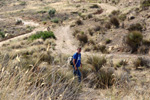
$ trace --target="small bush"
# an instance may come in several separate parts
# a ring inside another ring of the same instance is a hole
[[[89,44],[94,45],[95,45],[95,44],[94,40],[90,39],[88,42]]]
[[[144,67],[149,68],[150,66],[149,59],[144,58],[140,57],[138,58],[133,62],[134,66],[138,69],[138,67]]]
[[[105,26],[107,29],[111,29],[111,22],[110,24],[109,22],[105,24]]]
[[[106,44],[112,43],[111,42],[111,40],[110,39],[106,39]]]
[[[121,21],[125,21],[126,17],[127,19],[126,14],[121,14],[119,17],[119,18]]]
[[[101,27],[97,25],[97,27],[96,25],[93,29],[95,32],[100,31]]]
[[[94,5],[90,6],[90,8],[98,8],[100,7],[96,4],[92,4]]]
[[[53,17],[55,15],[56,11],[54,8],[51,8],[48,13],[50,17]]]
[[[52,20],[51,18],[51,22],[55,23],[59,23],[59,19],[57,18],[53,18]]]
[[[125,66],[129,63],[125,60],[122,60],[118,62],[115,66],[115,67],[119,67],[118,68],[122,66]]]
[[[139,23],[134,24],[130,25],[131,26],[127,29],[130,31],[142,31],[143,28],[141,24]]]
[[[94,71],[99,72],[103,65],[105,65],[107,61],[104,57],[92,56],[93,57],[88,57],[87,59],[87,63],[92,65]]]
[[[113,16],[110,20],[110,23],[117,27],[118,28],[120,24],[118,18],[114,17]]]
[[[119,15],[120,11],[118,10],[114,10],[114,12],[113,10],[111,14],[114,15]]]
[[[16,23],[16,25],[18,25],[22,24],[22,20],[17,20]]]
[[[0,36],[1,38],[5,38],[5,33],[0,30]]]
[[[92,14],[88,14],[88,16],[87,16],[89,19],[93,17]]]
[[[77,25],[82,25],[83,23],[79,18],[76,22]]]
[[[77,38],[80,42],[85,44],[86,43],[88,42],[88,38],[86,34],[81,34],[77,36]]]
[[[73,37],[74,35],[76,38],[76,36],[80,31],[76,29],[73,33]]]
[[[93,36],[94,32],[92,29],[88,29],[88,33],[92,36]]]
[[[137,31],[133,31],[129,33],[128,33],[126,37],[126,43],[132,48],[132,52],[137,51],[138,46],[140,45],[143,39],[143,34],[142,36],[141,32]]]
[[[55,39],[56,38],[54,34],[52,33],[54,32],[48,31],[39,31],[41,32],[37,32],[37,33],[30,36],[29,39],[33,40],[41,38],[44,40],[46,40],[48,38],[54,38]]]

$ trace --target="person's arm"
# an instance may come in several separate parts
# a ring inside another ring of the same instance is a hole
[[[75,59],[73,59],[73,64],[75,68],[75,70],[77,70],[76,63],[75,64]]]

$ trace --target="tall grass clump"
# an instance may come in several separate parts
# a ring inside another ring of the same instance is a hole
[[[53,32],[51,31],[39,31],[41,32],[37,32],[37,33],[30,36],[29,39],[32,40],[38,39],[41,38],[44,40],[46,40],[48,38],[52,38],[56,39],[56,38]]]
[[[91,85],[93,86],[91,87],[98,88],[108,88],[112,86],[112,84],[113,86],[115,82],[115,78],[113,74],[114,74],[114,70],[108,67],[109,68],[105,68],[107,61],[104,57],[92,56],[93,57],[88,57],[87,59],[87,63],[91,65],[93,69],[94,76],[93,76],[92,80],[89,80]]]
[[[45,71],[43,71],[42,67],[39,67],[40,64],[36,64],[41,62],[39,57],[36,58],[36,63],[34,64],[33,65],[29,65],[24,63],[20,63],[22,62],[22,58],[21,57],[19,62],[15,59],[13,59],[9,54],[9,57],[6,57],[6,55],[2,56],[0,54],[0,60],[7,60],[7,62],[5,61],[3,62],[8,63],[5,65],[1,63],[0,64],[0,96],[2,100],[57,100],[55,99],[62,100],[77,100],[79,93],[82,87],[81,86],[82,84],[79,85],[77,82],[75,82],[72,72],[66,69],[62,68],[56,66],[51,64],[45,65],[43,66],[47,66]],[[31,66],[30,69],[21,68],[22,66],[26,67]],[[33,56],[31,60],[31,57],[30,59],[32,63]],[[23,61],[26,62],[26,60]]]
[[[143,36],[141,32],[137,31],[131,31],[133,32],[129,32],[126,37],[126,41],[127,45],[128,45],[132,48],[132,52],[138,51],[137,50],[138,46],[142,43],[143,39]]]
[[[106,60],[103,56],[102,58],[97,56],[92,56],[94,57],[88,57],[87,62],[87,63],[92,65],[94,71],[99,72],[102,67],[102,66],[106,64]]]

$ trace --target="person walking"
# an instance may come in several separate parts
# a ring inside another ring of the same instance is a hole
[[[81,73],[79,69],[80,66],[82,71],[81,55],[81,47],[78,47],[77,51],[73,56],[73,63],[72,68],[73,66],[73,71],[74,75],[77,75],[78,77],[78,81],[81,82]]]

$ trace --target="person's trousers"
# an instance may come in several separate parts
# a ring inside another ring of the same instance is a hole
[[[78,70],[78,66],[76,71],[74,65],[72,67],[73,67],[73,74],[78,76],[78,81],[81,82],[81,73],[79,69]]]

